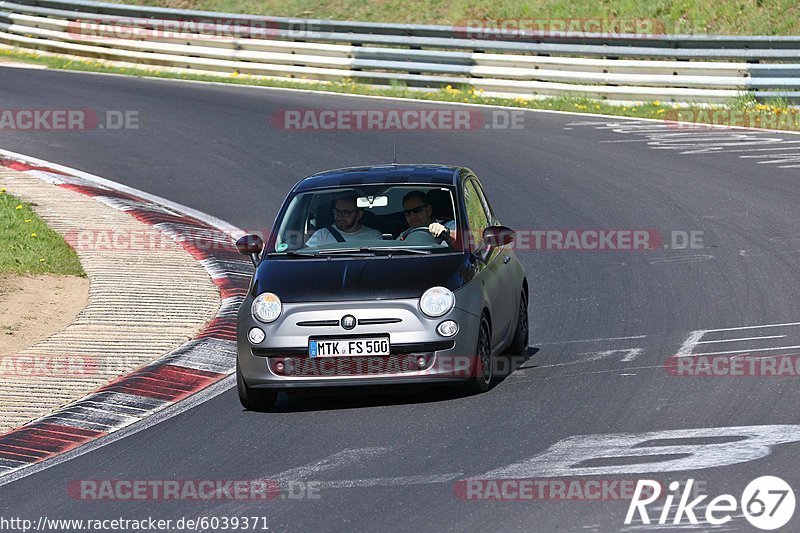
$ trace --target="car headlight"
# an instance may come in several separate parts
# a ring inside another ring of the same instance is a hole
[[[256,297],[253,302],[251,309],[255,318],[262,322],[267,323],[273,322],[280,316],[282,309],[282,305],[278,296],[272,293],[263,293]]]
[[[455,297],[452,291],[444,287],[432,287],[423,294],[420,300],[420,309],[425,316],[434,317],[439,317],[447,313],[454,307],[455,301]]]

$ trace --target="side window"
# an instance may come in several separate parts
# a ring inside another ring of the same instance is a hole
[[[472,180],[468,180],[464,187],[464,198],[467,215],[470,238],[470,248],[474,250],[479,246],[482,241],[483,230],[489,226],[489,221],[483,202],[481,195],[477,188],[476,183]]]
[[[487,214],[487,217],[489,221],[489,225],[493,224],[495,219],[494,213],[489,204],[485,194],[481,186],[476,181],[472,181],[476,188],[479,194],[480,199],[484,209]]]

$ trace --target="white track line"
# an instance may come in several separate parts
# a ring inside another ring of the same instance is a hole
[[[274,475],[270,476],[271,479],[280,480],[306,480],[313,479],[313,476],[322,472],[343,468],[362,463],[366,459],[376,458],[391,451],[390,447],[368,447],[356,449],[349,448],[336,453],[324,459],[299,467],[290,469]]]
[[[704,330],[704,334],[705,333],[724,331],[735,331],[751,329],[757,329],[775,327],[779,327],[796,326],[800,325],[800,322],[792,322],[788,323],[782,323],[748,326],[734,327]]]
[[[542,343],[538,343],[537,346],[552,345],[566,344],[573,343],[596,342],[617,340],[637,339],[644,338],[648,335],[636,335],[634,336],[629,336],[613,337],[605,338],[583,339],[578,340],[558,341],[546,342]]]
[[[785,346],[781,347],[761,348],[748,349],[744,350],[721,351],[717,352],[695,353],[689,355],[695,357],[699,356],[720,355],[730,354],[745,353],[763,351],[790,350],[795,349],[800,349],[800,345],[795,346]]]
[[[697,344],[706,344],[715,343],[732,342],[747,341],[765,339],[785,338],[787,335],[777,335],[773,336],[749,337],[743,338],[725,339],[702,341],[697,342]]]

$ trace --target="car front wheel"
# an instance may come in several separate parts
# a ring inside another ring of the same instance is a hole
[[[466,385],[467,392],[473,394],[486,392],[490,387],[493,374],[493,369],[491,351],[491,337],[489,324],[485,314],[481,319],[476,351],[476,358],[471,375]]]
[[[524,291],[520,295],[520,300],[517,319],[514,336],[510,345],[506,351],[506,355],[526,356],[529,339],[528,312],[528,304],[527,297]]]
[[[265,411],[273,407],[277,400],[277,392],[269,389],[255,389],[247,386],[243,378],[239,365],[237,360],[236,371],[238,396],[241,404],[245,409],[253,411]]]

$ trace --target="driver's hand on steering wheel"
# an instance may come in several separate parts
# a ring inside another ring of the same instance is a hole
[[[433,236],[438,237],[442,236],[443,232],[445,237],[449,234],[449,230],[443,224],[436,222],[429,224],[428,229]]]

